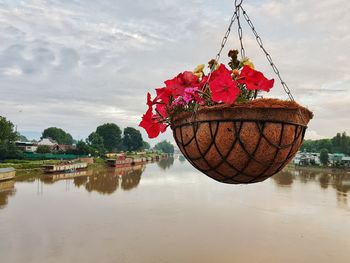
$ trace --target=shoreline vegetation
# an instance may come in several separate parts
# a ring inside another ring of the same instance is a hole
[[[309,165],[305,166],[301,166],[290,163],[291,164],[288,164],[286,168],[293,168],[297,170],[310,171],[320,172],[331,173],[350,173],[350,169],[348,168],[331,167],[323,166],[315,166]]]
[[[16,171],[16,178],[19,177],[26,176],[30,171],[30,174],[38,175],[42,174],[42,166],[45,164],[57,164],[62,162],[62,160],[57,160],[53,159],[47,160],[28,160],[14,159],[5,160],[0,163],[0,168],[13,167]],[[151,152],[147,153],[143,152],[134,152],[130,153],[126,153],[126,158],[147,157],[153,157],[165,154],[163,153]],[[88,168],[97,168],[106,165],[107,158],[94,157],[94,163],[88,164]]]

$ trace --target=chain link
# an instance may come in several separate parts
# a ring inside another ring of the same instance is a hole
[[[238,28],[238,34],[240,43],[241,51],[240,49],[241,57],[242,61],[245,57],[245,50],[243,44],[243,32],[240,21],[240,4],[238,5],[236,5],[237,20]]]
[[[232,16],[230,20],[230,22],[227,30],[221,42],[220,48],[215,58],[215,60],[218,64],[220,59],[221,53],[223,49],[224,48],[229,36],[230,35],[232,26],[237,17],[237,9]],[[213,70],[211,69],[209,74],[208,77],[207,82],[206,80],[205,87],[208,84],[212,74]]]
[[[245,19],[252,30],[253,33],[259,46],[263,51],[265,55],[273,70],[278,77],[284,90],[288,96],[291,101],[294,101],[294,98],[288,86],[284,80],[282,78],[279,71],[273,61],[270,55],[265,48],[263,44],[262,40],[255,29],[254,25],[253,24],[245,10],[244,10],[242,6],[240,6],[240,8],[242,11]]]

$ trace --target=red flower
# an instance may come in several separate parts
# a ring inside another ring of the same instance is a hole
[[[168,80],[164,82],[167,88],[171,90],[174,97],[175,98],[179,96],[183,96],[185,88],[190,87],[194,87],[197,83],[198,85],[198,77],[191,72],[190,71],[186,71],[184,72],[179,74],[175,77],[172,79]]]
[[[147,104],[149,108],[152,108],[153,104],[152,100],[151,99],[151,95],[148,91],[147,96]]]
[[[159,123],[159,115],[157,114],[152,114],[152,110],[150,107],[144,115],[143,114],[142,120],[139,125],[139,126],[144,128],[145,129],[147,133],[149,138],[154,138],[158,136],[161,131],[163,133],[166,129],[167,126],[165,124],[161,123]]]
[[[160,114],[162,118],[167,118],[168,116],[166,109],[167,108],[165,104],[156,104],[156,111]]]
[[[224,64],[220,64],[220,65],[216,70],[212,72],[210,79],[211,80],[213,80],[219,76],[226,75],[231,75],[231,71],[227,69],[225,65]]]
[[[227,70],[225,66],[221,64],[219,68],[215,71],[213,72],[214,76],[214,79],[210,81],[209,85],[212,96],[212,100],[215,102],[221,103],[233,104],[234,102],[237,98],[241,90],[237,87],[237,83],[232,79],[231,74],[229,70]]]
[[[263,90],[267,92],[269,92],[272,87],[273,87],[274,83],[274,79],[269,80],[260,72],[255,70],[250,67],[245,65],[242,70],[239,76],[238,81],[239,83],[244,84],[245,84],[247,89],[250,90]]]
[[[159,102],[159,101],[164,103],[167,104],[169,103],[170,96],[172,95],[172,91],[171,89],[167,87],[162,87],[164,88],[160,88],[156,89],[157,96],[156,97],[154,100],[154,102]]]

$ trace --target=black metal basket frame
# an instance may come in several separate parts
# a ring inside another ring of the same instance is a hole
[[[180,149],[183,149],[185,157],[195,168],[211,177],[208,172],[214,171],[224,178],[220,180],[212,178],[223,183],[237,184],[242,182],[235,179],[240,175],[243,175],[252,178],[247,183],[252,183],[264,180],[265,179],[277,173],[288,163],[295,153],[295,146],[298,141],[303,141],[307,126],[299,123],[284,121],[249,119],[220,119],[216,120],[211,120],[195,121],[173,126],[174,137],[176,142]],[[220,123],[226,123],[231,121],[232,125],[232,130],[235,139],[231,143],[229,149],[225,155],[221,153],[217,145],[216,140],[217,133],[219,129]],[[260,136],[253,152],[249,152],[245,146],[243,141],[240,136],[240,133],[244,123],[255,123]],[[230,163],[227,159],[235,147],[238,142],[249,158],[242,169],[239,169]],[[256,159],[255,155],[260,145],[263,137],[270,146],[276,149],[272,162],[264,163]],[[202,152],[199,146],[197,135],[200,125],[208,123],[210,132],[210,138],[207,139],[211,141],[206,151]],[[281,126],[278,143],[277,144],[268,139],[264,133],[265,128],[267,123],[271,123],[280,124]],[[214,166],[209,163],[205,156],[214,145],[215,148],[222,160]],[[282,145],[282,141],[286,124],[294,126],[294,130],[293,141],[288,144]],[[266,168],[256,175],[247,174],[245,170],[253,160]],[[189,153],[187,152],[186,147],[193,142],[194,141],[200,156],[196,158],[191,158]],[[225,162],[231,169],[235,171],[235,174],[228,176],[216,170]],[[182,128],[186,126],[192,126],[193,136],[185,144]],[[275,160],[280,150],[290,148],[287,156],[284,161],[278,163]],[[198,160],[204,160],[209,169],[202,169],[194,162]],[[272,166],[278,164],[279,165],[273,174],[266,176],[265,174]],[[180,139],[179,141],[176,135],[179,128],[180,130]]]

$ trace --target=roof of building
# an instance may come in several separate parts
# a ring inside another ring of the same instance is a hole
[[[350,161],[350,156],[344,156],[343,158],[342,156],[342,161]]]
[[[50,146],[54,145],[57,145],[57,142],[54,140],[50,138],[45,138],[41,139],[38,143],[38,145],[52,145]]]

